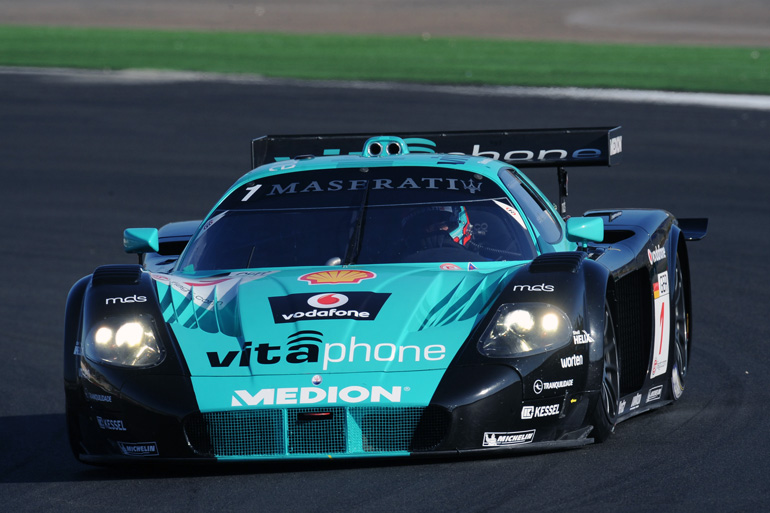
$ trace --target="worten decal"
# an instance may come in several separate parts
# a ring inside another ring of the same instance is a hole
[[[305,320],[357,320],[368,321],[375,320],[381,308],[389,297],[391,293],[351,292],[332,292],[316,294],[295,294],[268,298],[275,323],[287,323]]]
[[[440,361],[446,357],[446,349],[444,345],[434,344],[425,346],[409,345],[398,346],[392,343],[371,344],[357,341],[354,335],[348,343],[332,343],[324,344],[321,331],[303,330],[289,336],[286,346],[265,342],[255,344],[246,341],[241,349],[225,352],[206,352],[211,367],[218,368],[235,366],[246,367],[254,365],[272,365],[284,361],[290,364],[312,364],[322,362],[322,370],[328,370],[337,364],[346,362],[364,365],[371,362],[389,362],[408,363],[424,361]]]

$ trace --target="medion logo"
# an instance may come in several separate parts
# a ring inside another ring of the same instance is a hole
[[[253,394],[246,390],[235,390],[231,402],[231,406],[236,407],[242,406],[312,404],[324,402],[328,404],[345,403],[353,404],[368,401],[372,403],[386,402],[395,403],[401,403],[402,386],[395,386],[388,389],[381,386],[364,387],[360,386],[350,386],[341,388],[333,386],[326,389],[317,387],[308,387],[264,388]]]

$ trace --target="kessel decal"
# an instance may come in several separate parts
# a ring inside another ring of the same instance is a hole
[[[382,307],[391,294],[387,293],[358,292],[331,292],[318,294],[293,294],[286,296],[268,298],[270,304],[275,324],[294,322],[304,320],[333,320],[338,319],[370,321],[375,320]]]

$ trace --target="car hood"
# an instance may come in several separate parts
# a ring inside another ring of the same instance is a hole
[[[452,264],[445,264],[444,271],[437,263],[417,266],[371,266],[364,269],[320,270],[295,268],[256,272],[238,272],[216,277],[192,278],[175,275],[154,275],[164,318],[174,332],[192,375],[246,375],[444,369],[518,267],[514,265],[468,271]]]
[[[403,382],[403,372],[409,372],[432,384],[424,390],[429,395],[460,348],[520,265],[508,263],[482,268],[467,264],[378,265],[361,268],[286,268],[267,271],[237,272],[211,277],[190,277],[182,275],[154,275],[161,310],[181,349],[199,395],[224,387],[232,397],[232,405],[247,404],[257,390],[293,390],[294,398],[307,386],[311,394],[322,382],[368,386],[367,396],[377,390],[394,393],[393,381]],[[335,395],[340,388],[322,393]]]

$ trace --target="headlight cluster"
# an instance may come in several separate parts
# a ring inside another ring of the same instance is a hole
[[[532,355],[562,347],[571,341],[572,331],[570,320],[564,312],[558,308],[547,304],[539,303],[502,304],[480,340],[477,349],[485,356],[496,358],[506,358]]]
[[[118,366],[131,367],[147,367],[159,364],[163,359],[164,353],[153,326],[152,319],[147,315],[134,317],[108,318],[92,327],[83,344],[85,355],[92,360]]]

